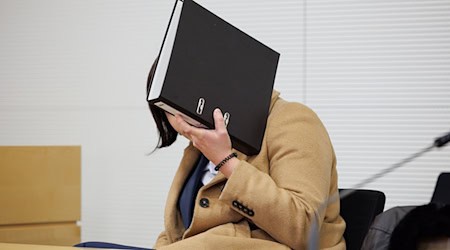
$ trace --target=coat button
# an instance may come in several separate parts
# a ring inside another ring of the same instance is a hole
[[[234,207],[238,207],[239,203],[239,201],[238,203],[235,199],[232,203],[232,204]]]
[[[254,211],[253,210],[249,210],[247,214],[252,217],[253,215],[254,217]]]
[[[201,198],[199,203],[201,207],[205,208],[209,207],[209,200],[206,198]]]

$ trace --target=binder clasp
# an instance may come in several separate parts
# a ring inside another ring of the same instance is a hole
[[[200,97],[198,101],[198,103],[196,111],[197,114],[201,115],[203,112],[204,107],[205,103],[205,99],[201,97]]]
[[[227,126],[229,122],[230,118],[230,114],[227,112],[226,112],[223,117],[224,117],[225,126]]]

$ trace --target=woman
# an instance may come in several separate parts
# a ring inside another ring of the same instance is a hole
[[[261,151],[256,155],[248,156],[233,149],[220,109],[216,109],[213,114],[216,129],[211,130],[194,127],[186,123],[181,117],[169,114],[155,106],[149,105],[160,134],[159,148],[170,146],[176,140],[178,133],[190,140],[189,146],[185,149],[183,157],[175,176],[167,200],[164,220],[166,229],[159,235],[155,245],[157,249],[307,249],[310,243],[308,240],[312,226],[318,226],[319,242],[320,249],[345,249],[345,242],[343,238],[345,223],[339,214],[339,198],[328,204],[328,199],[338,192],[337,183],[336,160],[331,142],[324,126],[314,112],[300,104],[285,101],[279,97],[279,92],[273,91],[267,124]],[[154,63],[149,75],[147,89],[149,90],[155,67]],[[214,172],[214,166],[221,167]]]

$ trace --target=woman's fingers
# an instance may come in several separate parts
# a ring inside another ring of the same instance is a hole
[[[195,137],[200,138],[203,132],[202,129],[192,126],[185,121],[184,120],[181,116],[177,114],[176,117],[176,121],[178,124],[179,129],[182,135],[186,137],[190,140],[192,141],[192,138]]]
[[[215,130],[219,132],[222,132],[226,131],[226,128],[223,115],[220,109],[218,108],[216,108],[213,113],[214,120],[215,124]]]
[[[187,123],[181,116],[177,114],[172,125],[174,126],[179,133],[191,141],[195,147],[201,151],[207,158],[217,164],[219,162],[225,157],[230,154],[232,146],[231,142],[224,120],[222,113],[219,109],[214,109],[213,115],[215,126],[214,130],[210,129],[198,128]]]

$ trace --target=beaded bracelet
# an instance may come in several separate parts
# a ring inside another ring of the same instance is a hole
[[[237,153],[234,152],[229,155],[219,163],[216,165],[215,170],[218,171],[219,171],[220,168],[228,161],[233,158],[238,156]]]

